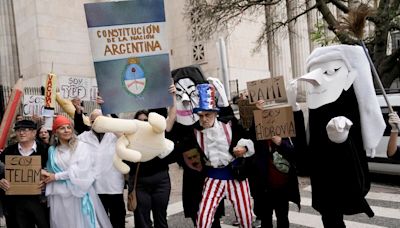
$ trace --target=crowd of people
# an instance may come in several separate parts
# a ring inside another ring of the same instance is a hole
[[[223,101],[224,92],[217,82],[204,83],[194,80],[189,81],[185,78],[177,78],[169,90],[174,101],[172,106],[167,109],[143,110],[137,111],[134,118],[141,121],[148,121],[149,112],[157,112],[166,118],[166,136],[175,142],[175,150],[165,158],[156,157],[149,161],[137,163],[127,162],[131,171],[125,176],[114,167],[113,158],[120,133],[99,133],[85,124],[83,120],[84,109],[79,99],[74,99],[75,115],[72,122],[70,118],[60,115],[55,116],[51,131],[35,122],[18,117],[13,129],[15,134],[16,142],[8,145],[0,155],[0,159],[4,164],[6,155],[40,156],[42,165],[41,182],[42,193],[35,195],[9,195],[4,193],[11,187],[2,170],[0,178],[1,199],[8,228],[45,228],[49,227],[82,228],[106,227],[125,228],[126,206],[124,200],[124,187],[127,182],[129,194],[135,190],[137,203],[134,213],[135,228],[168,228],[167,215],[167,208],[171,190],[171,184],[168,169],[169,164],[176,162],[183,167],[183,185],[182,194],[185,216],[191,218],[194,227],[202,228],[221,227],[219,220],[224,213],[224,199],[231,201],[239,225],[244,228],[251,228],[255,219],[260,220],[262,228],[273,227],[273,211],[275,211],[277,228],[289,228],[289,201],[294,202],[300,211],[300,196],[296,169],[299,150],[303,149],[295,138],[282,138],[277,135],[268,140],[256,140],[254,123],[249,129],[244,129],[236,118],[230,105]],[[396,113],[391,113],[389,119],[392,129],[387,152],[390,158],[399,159],[400,149],[396,144],[400,119]],[[95,109],[89,115],[89,119],[92,124],[102,113],[100,109]],[[265,102],[260,99],[255,106],[262,111]],[[192,83],[197,85],[199,89],[193,98]],[[181,109],[189,105],[190,113],[186,115]],[[191,118],[190,121],[181,121],[182,116]],[[330,221],[324,220],[324,225],[330,228]],[[323,219],[329,217],[326,212],[321,212]],[[209,94],[216,94],[216,99]]]

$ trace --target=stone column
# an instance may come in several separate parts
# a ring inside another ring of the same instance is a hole
[[[268,33],[267,36],[268,60],[268,66],[270,71],[271,77],[278,76],[284,76],[285,81],[287,82],[293,78],[292,73],[292,68],[290,54],[291,56],[288,35],[288,27],[281,27],[273,33]],[[283,21],[287,19],[285,7],[285,2],[277,5],[270,6],[266,6],[265,10],[267,27],[272,26],[274,22]]]
[[[20,73],[19,69],[18,52],[16,36],[13,6],[13,0],[1,0],[0,3],[0,60],[0,85],[13,86],[18,78]]]
[[[292,66],[293,78],[297,78],[306,73],[306,60],[310,53],[310,47],[308,30],[307,17],[304,15],[289,23],[289,40],[291,56],[291,62]],[[289,19],[295,17],[301,13],[307,10],[306,0],[286,0],[286,8],[287,14]],[[298,83],[298,100],[305,100],[305,87],[304,83]]]

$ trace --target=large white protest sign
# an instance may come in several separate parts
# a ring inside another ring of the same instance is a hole
[[[44,96],[40,95],[24,95],[23,104],[23,116],[42,115],[42,111],[44,106]]]
[[[60,76],[58,80],[59,81],[59,85],[60,93],[63,98],[68,99],[78,98],[82,100],[91,101],[95,100],[97,95],[97,86],[95,78],[78,77]]]

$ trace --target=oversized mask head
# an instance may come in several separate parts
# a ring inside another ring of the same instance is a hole
[[[199,118],[197,114],[193,113],[193,109],[198,105],[199,99],[197,90],[195,85],[202,83],[207,83],[202,73],[199,68],[194,66],[189,66],[191,67],[186,67],[177,69],[171,72],[175,83],[176,88],[176,92],[177,104],[176,103],[177,111],[177,122],[184,125],[189,126],[194,124]]]
[[[198,94],[195,83],[189,78],[179,79],[175,84],[176,85],[177,111],[177,122],[178,122],[184,125],[191,125],[198,120],[198,116],[193,113],[193,108],[197,106],[199,101]]]
[[[343,90],[347,91],[353,83],[357,74],[352,70],[343,55],[336,53],[332,53],[322,56],[315,56],[311,55],[308,61],[308,69],[309,73],[300,77],[299,80],[310,82],[307,85],[307,104],[310,109],[315,109],[335,101],[339,98]]]

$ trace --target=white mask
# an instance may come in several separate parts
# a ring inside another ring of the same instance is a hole
[[[199,101],[198,92],[197,92],[195,83],[189,78],[185,78],[178,80],[175,84],[176,88],[177,106],[177,122],[184,125],[189,126],[194,124],[199,119],[198,115],[193,113],[193,108],[197,106]]]
[[[343,90],[347,91],[353,83],[355,79],[355,74],[351,74],[349,70],[344,61],[339,59],[326,62],[321,62],[313,64],[309,67],[310,73],[306,74],[298,79],[309,82],[307,89],[307,104],[310,109],[315,109],[327,104],[331,103],[337,100],[341,94]]]

